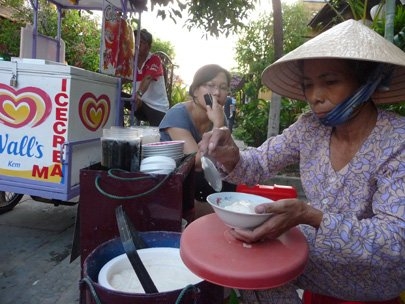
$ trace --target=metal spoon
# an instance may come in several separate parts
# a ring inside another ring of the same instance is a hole
[[[222,189],[222,180],[219,172],[218,171],[216,167],[209,157],[203,156],[202,155],[201,160],[202,168],[204,172],[204,176],[207,181],[209,184],[216,192],[220,192]]]

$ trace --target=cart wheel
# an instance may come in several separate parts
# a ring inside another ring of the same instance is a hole
[[[7,212],[13,209],[20,201],[23,196],[23,194],[21,194],[10,192],[4,191],[0,191],[0,214]]]

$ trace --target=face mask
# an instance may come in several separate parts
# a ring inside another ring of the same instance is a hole
[[[391,70],[386,67],[380,64],[376,69],[370,76],[368,81],[355,92],[355,94],[348,98],[343,102],[330,111],[329,113],[320,119],[321,123],[327,126],[336,126],[344,123],[350,119],[355,111],[362,105],[370,100],[370,98],[379,86],[385,82],[389,77],[386,76],[391,74]]]

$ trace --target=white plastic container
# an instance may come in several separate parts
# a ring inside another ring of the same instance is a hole
[[[160,136],[159,129],[158,127],[146,126],[133,126],[129,128],[136,130],[141,138],[142,145],[143,144],[144,144],[156,142],[160,141]]]

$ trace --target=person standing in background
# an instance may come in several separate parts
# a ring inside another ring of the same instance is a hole
[[[140,43],[138,51],[138,59],[136,77],[135,111],[135,116],[138,121],[148,121],[150,126],[158,126],[169,108],[169,102],[166,90],[164,75],[164,69],[161,60],[157,55],[150,52],[153,40],[151,34],[145,29],[140,30]],[[134,32],[135,38],[137,35],[137,29]]]

